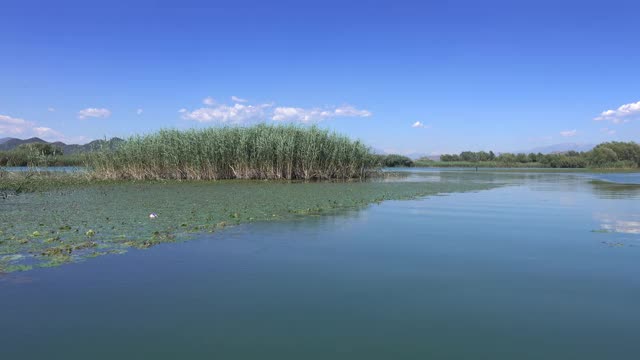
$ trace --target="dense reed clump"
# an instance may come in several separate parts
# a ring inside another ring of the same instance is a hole
[[[305,128],[291,125],[283,126],[257,125],[250,127],[222,127],[182,131],[176,130],[162,130],[153,134],[131,137],[113,151],[98,152],[92,155],[89,164],[98,178],[113,179],[156,180],[163,179],[206,180],[225,179],[335,179],[364,178],[378,167],[378,160],[369,148],[359,141],[315,127]]]

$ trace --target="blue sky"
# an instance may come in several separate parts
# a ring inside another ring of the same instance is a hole
[[[633,1],[331,1],[99,1],[20,1],[0,1],[0,137],[27,137],[37,135],[47,139],[82,143],[91,139],[151,132],[157,129],[250,124],[255,122],[317,124],[363,140],[374,148],[403,153],[438,153],[485,149],[511,151],[564,142],[588,143],[640,139],[640,34],[637,18],[640,4]]]

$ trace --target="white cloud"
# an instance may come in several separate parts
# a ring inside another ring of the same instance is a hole
[[[141,115],[143,113],[143,109],[140,108],[136,110],[136,114],[139,115]]]
[[[57,131],[47,127],[36,127],[32,129],[34,130],[33,131],[38,137],[49,138],[53,137],[59,139],[64,138],[63,134]]]
[[[330,116],[330,113],[319,109],[307,109],[291,107],[278,107],[275,108],[272,116],[272,120],[277,121],[294,121],[306,123],[307,122],[315,122],[323,120],[325,118]]]
[[[78,118],[81,119],[85,119],[90,117],[99,118],[107,118],[111,115],[111,111],[105,108],[85,108],[87,109],[80,110],[78,113]]]
[[[577,130],[573,129],[575,130],[571,130],[561,131],[560,134],[561,136],[566,137],[572,137],[576,135],[577,134]]]
[[[215,100],[211,97],[210,96],[205,98],[202,101],[204,105],[206,105],[211,106],[215,104]]]
[[[272,120],[277,121],[284,121],[308,123],[317,122],[332,118],[341,117],[368,117],[372,115],[370,111],[357,109],[352,106],[346,105],[340,107],[324,109],[318,108],[312,108],[308,109],[292,107],[278,107],[274,109],[272,116]]]
[[[372,115],[373,114],[369,111],[365,110],[357,109],[354,107],[349,105],[345,105],[335,109],[334,112],[336,117],[368,117]]]
[[[19,118],[12,117],[7,115],[0,115],[0,135],[4,135],[19,136],[23,138],[27,138],[33,136],[42,137],[46,139],[55,139],[57,140],[64,139],[64,135],[56,130],[46,127],[37,126],[34,122]]]
[[[640,101],[633,103],[625,104],[621,106],[614,110],[607,110],[602,112],[598,117],[594,118],[595,121],[610,121],[615,124],[629,122],[633,118],[640,117]]]
[[[0,134],[10,134],[14,135],[23,133],[28,129],[33,126],[32,122],[20,118],[16,118],[6,115],[0,115]]]
[[[202,102],[211,105],[190,111],[184,108],[179,110],[183,119],[197,121],[203,123],[207,123],[211,122],[225,124],[238,124],[268,120],[279,121],[309,123],[316,123],[330,118],[347,117],[368,117],[372,115],[370,111],[355,108],[349,105],[345,105],[337,107],[317,108],[279,107],[274,108],[272,103],[258,104],[254,105],[243,103],[247,100],[232,96],[231,98],[235,103],[231,105],[223,104],[215,104],[211,98],[207,98]]]
[[[601,132],[609,135],[614,135],[616,134],[616,130],[607,128],[604,128],[600,129]]]
[[[47,111],[50,112],[55,112],[56,110],[56,109],[52,107],[48,107]]]
[[[265,118],[267,109],[272,106],[269,104],[251,105],[235,104],[231,106],[225,105],[219,105],[214,107],[202,108],[197,109],[191,112],[185,111],[183,114],[182,118],[188,120],[192,120],[204,123],[212,122],[224,124],[238,124],[261,120]]]
[[[416,128],[425,128],[426,126],[425,124],[419,121],[417,121],[411,125],[411,127]]]

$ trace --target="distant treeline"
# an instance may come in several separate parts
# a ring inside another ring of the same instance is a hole
[[[94,153],[114,150],[125,141],[117,137],[109,140],[95,140],[85,145],[66,144],[59,142],[50,143],[38,138],[34,138],[23,140],[13,138],[0,145],[0,152],[0,166],[5,167],[21,167],[25,166],[36,167],[59,166],[85,166],[90,154]]]
[[[636,168],[640,167],[640,145],[634,142],[608,142],[600,144],[590,151],[584,152],[571,151],[551,154],[533,153],[526,154],[502,153],[497,155],[492,151],[481,151],[477,152],[465,151],[458,154],[442,154],[439,162],[424,158],[416,161],[416,166],[485,166],[508,167],[537,167],[560,168]]]
[[[380,166],[385,167],[414,167],[414,162],[409,157],[397,154],[390,154],[388,155],[378,155],[378,159]]]
[[[86,156],[78,153],[67,155],[64,154],[62,147],[47,143],[29,143],[22,144],[12,150],[4,151],[0,151],[0,166],[10,167],[33,166],[81,166]]]

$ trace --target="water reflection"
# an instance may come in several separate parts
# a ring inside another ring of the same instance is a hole
[[[634,185],[620,184],[594,180],[589,182],[592,188],[592,192],[597,196],[601,198],[608,199],[640,199],[640,185]]]
[[[621,217],[616,215],[608,214],[601,214],[597,216],[599,221],[601,222],[601,229],[606,231],[627,234],[640,234],[640,215],[620,215]]]

